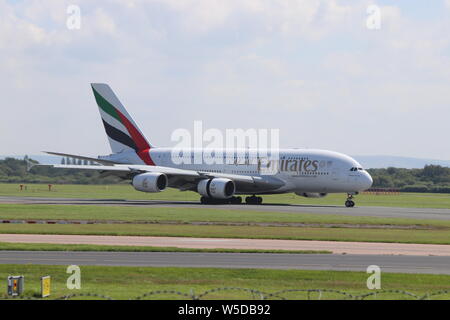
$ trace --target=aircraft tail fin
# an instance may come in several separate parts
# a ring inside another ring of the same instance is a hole
[[[149,156],[149,151],[152,147],[127,111],[109,86],[109,85],[101,83],[92,83],[91,85],[99,110],[106,133],[108,137],[112,152],[116,154],[121,152],[134,150],[146,164],[152,165],[153,163]]]

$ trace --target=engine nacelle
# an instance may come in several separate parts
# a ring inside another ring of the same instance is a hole
[[[162,173],[156,173],[151,172],[147,173],[137,174],[132,180],[132,184],[135,189],[139,191],[146,192],[158,192],[162,191],[167,187],[168,183],[168,179],[166,175]]]
[[[326,193],[297,193],[296,191],[296,195],[297,195],[309,198],[321,198],[326,196],[328,194]]]
[[[219,199],[226,199],[230,198],[234,195],[235,191],[235,185],[233,181],[229,179],[223,178],[215,178],[202,180],[198,183],[197,189],[198,193],[202,195],[202,196]]]

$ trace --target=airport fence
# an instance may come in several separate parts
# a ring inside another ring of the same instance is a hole
[[[364,300],[368,299],[383,300],[432,300],[439,299],[450,300],[450,290],[444,290],[423,294],[416,294],[402,290],[375,290],[360,294],[350,293],[342,290],[324,289],[287,289],[270,293],[261,291],[256,289],[235,287],[220,287],[209,289],[197,295],[192,289],[189,293],[173,290],[160,290],[150,291],[127,300],[167,299],[186,300],[224,299],[232,299],[261,300]],[[42,298],[37,295],[26,295],[13,297],[4,295],[0,296],[0,300],[11,299],[38,300],[70,300],[75,299],[80,300],[117,300],[112,297],[101,294],[100,293],[77,293],[55,297]]]

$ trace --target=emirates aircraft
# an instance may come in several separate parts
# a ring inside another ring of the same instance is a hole
[[[260,195],[290,193],[305,197],[321,198],[330,193],[341,193],[348,194],[344,205],[352,208],[355,204],[353,196],[371,187],[373,181],[369,173],[354,159],[346,155],[332,151],[305,149],[278,149],[276,152],[256,149],[234,150],[225,149],[212,151],[220,155],[215,158],[230,160],[226,155],[231,155],[231,161],[220,161],[210,164],[205,161],[179,161],[189,159],[211,157],[211,151],[206,149],[193,149],[174,152],[174,148],[161,148],[151,145],[108,85],[95,83],[91,85],[111,148],[112,154],[95,158],[56,152],[46,152],[50,154],[97,162],[99,165],[51,165],[55,168],[94,170],[100,171],[104,175],[113,175],[131,181],[131,185],[138,191],[152,193],[164,191],[168,187],[185,191],[189,190],[200,193],[202,204],[225,203],[237,204],[242,202],[242,195],[247,195],[244,201],[248,204],[262,204],[262,199]]]

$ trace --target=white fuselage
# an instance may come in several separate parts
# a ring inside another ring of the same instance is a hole
[[[363,169],[357,161],[346,155],[331,151],[307,149],[280,149],[278,153],[278,160],[269,160],[258,155],[267,153],[253,152],[249,150],[238,151],[232,156],[225,150],[192,149],[179,152],[171,148],[152,148],[149,152],[151,158],[156,166],[168,167],[208,173],[260,177],[267,182],[267,188],[262,187],[256,190],[248,190],[237,187],[236,194],[261,194],[294,192],[299,194],[304,193],[355,193],[368,189],[372,184],[372,179],[369,173]],[[134,153],[119,153],[100,158],[131,164],[143,164],[141,159]]]

